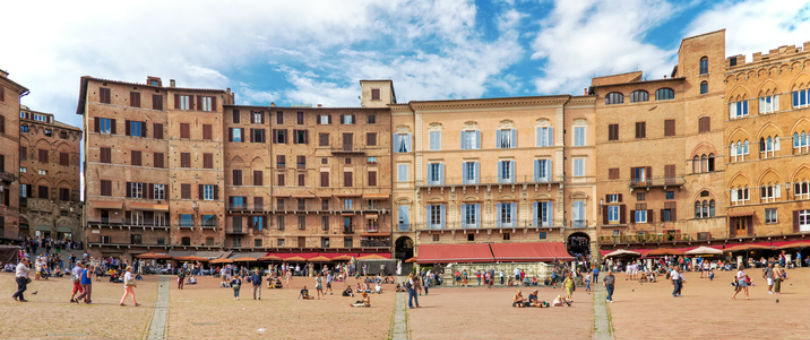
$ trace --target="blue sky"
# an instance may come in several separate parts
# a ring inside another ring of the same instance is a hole
[[[726,27],[726,55],[750,54],[788,44],[800,44],[810,39],[810,1],[785,0],[773,1],[557,0],[433,1],[429,0],[299,1],[144,1],[132,2],[86,1],[80,7],[72,2],[36,2],[20,1],[4,4],[0,29],[6,33],[0,55],[0,68],[11,73],[10,77],[32,90],[21,102],[36,110],[54,113],[60,121],[80,126],[80,117],[75,114],[80,76],[85,75],[144,83],[147,74],[175,80],[180,87],[232,88],[239,104],[322,104],[326,106],[359,106],[359,79],[393,78],[398,101],[571,93],[580,95],[592,76],[641,70],[652,80],[671,72],[681,38]]]

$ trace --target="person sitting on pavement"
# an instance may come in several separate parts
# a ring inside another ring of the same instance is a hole
[[[300,291],[298,298],[300,299],[307,300],[314,300],[314,297],[310,296],[306,285]]]
[[[360,308],[367,308],[371,307],[370,302],[370,296],[368,293],[364,292],[362,295],[362,300],[359,300],[354,303],[350,304],[351,307]]]
[[[525,299],[522,295],[522,292],[519,290],[518,289],[513,299],[513,301],[512,306],[515,307],[522,308],[524,305]]]
[[[342,292],[342,296],[347,297],[353,297],[354,295],[353,291],[350,286],[347,285],[345,290]]]
[[[572,301],[566,297],[560,296],[562,295],[557,295],[553,301],[552,301],[551,305],[555,307],[560,307],[564,305],[564,304],[568,306],[569,308],[571,305]]]

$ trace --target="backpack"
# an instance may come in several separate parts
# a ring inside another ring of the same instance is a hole
[[[412,289],[413,287],[413,285],[412,285],[410,280],[408,280],[407,282],[406,280],[405,287],[408,289]]]

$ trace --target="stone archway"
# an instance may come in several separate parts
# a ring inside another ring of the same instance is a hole
[[[591,252],[590,236],[583,232],[575,232],[568,236],[566,244],[567,250],[569,254],[576,257],[579,256],[587,257]]]
[[[409,236],[403,236],[396,239],[395,244],[395,252],[394,254],[396,259],[405,260],[412,258],[414,255],[414,245],[413,241]]]

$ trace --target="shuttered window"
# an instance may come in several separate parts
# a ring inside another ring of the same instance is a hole
[[[153,166],[156,168],[164,168],[164,155],[163,153],[159,153],[155,152],[157,153],[153,153]]]
[[[181,184],[181,199],[191,199],[191,185],[186,183],[187,184]]]
[[[711,130],[710,121],[710,117],[701,117],[699,120],[699,133],[709,132]]]
[[[613,180],[614,179],[619,179],[620,174],[619,173],[619,168],[610,168],[609,171],[609,179]]]
[[[676,130],[675,120],[665,120],[664,123],[664,135],[667,136],[675,136],[675,128]]]
[[[344,172],[344,186],[347,187],[352,187],[353,185],[353,173],[348,171]]]
[[[369,171],[368,174],[368,186],[377,186],[377,172],[375,171]]]
[[[180,155],[180,159],[181,167],[186,168],[190,168],[191,166],[191,164],[190,153],[181,153]]]
[[[156,139],[163,139],[163,124],[159,123],[154,123],[153,126],[153,137]]]
[[[242,171],[240,170],[233,170],[232,173],[232,184],[236,186],[238,186],[242,185]]]
[[[141,151],[137,151],[133,150],[132,152],[131,150],[131,165],[136,166],[141,166],[142,164],[142,156]]]
[[[376,146],[377,144],[377,133],[369,132],[371,133],[367,133],[366,144],[368,146]]]
[[[135,107],[140,107],[141,105],[141,100],[140,93],[138,92],[130,92],[130,106]]]
[[[236,124],[240,123],[240,117],[241,119],[240,112],[238,109],[234,109],[232,113],[232,121],[235,125]]]
[[[608,140],[618,140],[619,138],[619,125],[617,124],[609,124],[608,128],[609,136],[608,135]]]
[[[38,161],[42,163],[48,163],[48,150],[40,149],[38,151]]]
[[[152,95],[152,108],[155,110],[163,110],[163,97],[162,95],[154,94],[156,95]]]
[[[646,123],[644,122],[636,122],[635,127],[635,138],[646,138]]]
[[[69,166],[69,154],[64,152],[60,152],[60,161],[59,161],[61,166]]]
[[[283,174],[278,174],[277,177],[277,186],[285,186],[285,175]]]
[[[111,162],[111,148],[107,147],[101,147],[100,150],[100,162],[102,163],[106,163],[110,164]]]
[[[203,156],[203,167],[207,169],[212,169],[214,166],[213,158],[213,154],[209,153],[204,153]]]
[[[327,172],[321,172],[320,175],[320,186],[323,187],[329,187],[329,173]]]
[[[262,186],[263,184],[263,171],[253,171],[253,185],[256,186]]]
[[[190,125],[187,123],[181,123],[180,126],[180,138],[190,139]]]
[[[102,103],[110,104],[111,102],[111,98],[110,89],[108,88],[100,88],[99,91],[99,101]]]
[[[203,139],[206,140],[211,140],[212,138],[212,126],[209,124],[203,124],[202,128],[203,130]]]
[[[100,190],[101,190],[100,194],[103,196],[111,196],[112,186],[112,185],[110,180],[101,180],[100,183]]]
[[[329,134],[327,133],[319,133],[319,146],[329,146]]]

